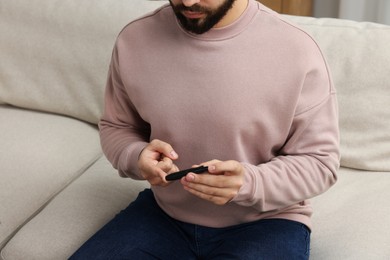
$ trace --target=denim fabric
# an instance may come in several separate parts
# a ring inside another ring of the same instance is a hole
[[[310,232],[306,226],[297,222],[281,219],[269,219],[223,228],[211,228],[180,222],[170,217],[161,210],[155,201],[152,191],[148,189],[139,194],[138,198],[99,231],[78,250],[70,259],[74,260],[79,259],[143,259],[178,259],[182,260],[193,259],[265,259],[269,260],[276,259],[309,259]]]

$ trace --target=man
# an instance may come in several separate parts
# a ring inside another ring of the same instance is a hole
[[[105,154],[122,176],[149,181],[152,187],[139,194],[138,198],[79,249],[73,259],[84,259],[91,255],[96,259],[307,259],[309,255],[311,216],[312,210],[307,200],[325,191],[336,182],[336,172],[339,165],[337,111],[335,92],[321,51],[310,36],[254,0],[171,0],[169,4],[127,25],[119,35],[114,49],[107,85],[104,114],[100,123],[101,142]],[[182,169],[198,165],[208,166],[208,172],[201,174],[189,173],[178,181],[167,181],[165,176]]]

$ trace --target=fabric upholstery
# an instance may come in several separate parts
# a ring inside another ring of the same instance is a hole
[[[96,125],[102,112],[104,87],[112,48],[117,35],[123,26],[140,15],[150,11],[168,1],[131,0],[57,1],[35,0],[0,1],[0,49],[1,53],[0,72],[0,104],[8,104],[13,106],[0,105],[0,247],[2,260],[27,259],[65,259],[89,237],[131,201],[139,191],[146,187],[146,183],[119,178],[116,172],[102,156]],[[300,25],[316,39],[328,61],[338,94],[340,113],[342,168],[339,173],[339,181],[326,193],[313,199],[314,214],[311,259],[390,259],[389,189],[390,181],[390,88],[388,72],[390,68],[390,27],[371,23],[360,23],[344,20],[286,16],[290,20]]]
[[[60,116],[0,106],[0,119],[1,125],[0,138],[1,142],[0,149],[0,244],[0,248],[14,232],[39,211],[43,207],[59,192],[80,175],[101,155],[101,150],[96,127],[77,120]]]
[[[97,123],[101,113],[105,80],[112,47],[118,33],[126,23],[144,13],[152,10],[167,1],[156,1],[134,0],[139,8],[134,8],[124,0],[115,1],[108,4],[102,0],[82,4],[78,1],[66,1],[61,3],[33,0],[27,6],[23,0],[4,1],[0,10],[0,30],[8,36],[1,39],[2,56],[0,84],[0,102],[22,107],[68,115],[90,122]],[[387,46],[390,39],[390,26],[325,18],[321,19],[302,17],[287,17],[291,20],[301,25],[318,41],[329,63],[338,93],[340,111],[342,166],[377,171],[390,170],[390,160],[382,160],[390,157],[390,135],[386,134],[390,129],[390,109],[384,109],[390,99],[390,87],[385,72],[390,69],[390,50]],[[40,8],[30,8],[30,6],[40,6]]]
[[[3,259],[21,260],[33,258],[43,260],[62,259],[66,259],[83,243],[108,221],[131,202],[139,192],[148,186],[145,182],[121,178],[106,159],[103,157],[92,166],[83,175],[51,201],[44,210],[21,229],[5,248],[2,253]]]
[[[323,51],[328,61],[338,95],[340,113],[341,157],[341,166],[371,171],[390,171],[390,84],[388,72],[390,68],[390,26],[371,23],[363,23],[334,19],[321,19],[298,17],[288,17],[298,23],[316,39]]]
[[[133,4],[128,4],[128,0],[120,0],[110,1],[102,0],[81,2],[77,0],[58,1],[30,0],[27,5],[25,0],[0,1],[1,58],[0,69],[1,73],[0,82],[0,102],[20,107],[67,115],[97,124],[102,110],[103,95],[111,51],[117,35],[124,25],[146,11],[151,10],[162,3],[157,1],[131,0],[137,7]]]
[[[342,260],[371,259],[389,259],[390,255],[390,235],[389,237],[390,223],[389,219],[390,213],[390,206],[389,202],[390,194],[390,172],[370,172],[345,168],[341,168],[339,172],[339,180],[337,184],[327,192],[313,199],[312,203],[315,212],[313,216],[313,224],[314,228],[312,234],[311,259],[316,260]]]

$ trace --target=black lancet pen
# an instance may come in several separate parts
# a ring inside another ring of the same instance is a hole
[[[193,173],[200,174],[206,172],[207,172],[208,168],[207,166],[199,166],[201,167],[192,168],[180,171],[170,174],[169,174],[164,178],[168,181],[172,181],[180,179],[185,176],[189,173],[191,172]]]

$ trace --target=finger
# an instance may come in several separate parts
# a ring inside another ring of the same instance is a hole
[[[240,188],[242,184],[242,179],[238,176],[214,175],[206,174],[199,175],[190,173],[181,179],[181,182],[185,190],[198,197],[212,202],[219,205],[225,204],[232,200],[237,195]]]
[[[214,191],[212,191],[212,188],[221,189],[227,189],[238,186],[234,183],[232,183],[232,178],[222,175],[201,174],[197,174],[189,173],[182,179],[182,184],[189,187],[193,188],[202,192],[205,192],[210,194],[214,194]],[[207,191],[210,190],[209,192]]]
[[[210,186],[206,184],[202,183],[188,182],[186,179],[188,178],[183,178],[182,181],[183,186],[187,187],[198,192],[209,195],[218,196],[223,196],[223,192],[222,189],[224,188],[214,186]]]
[[[214,159],[214,160],[203,162],[199,164],[193,165],[192,164],[192,168],[194,168],[202,166],[207,166],[209,170],[211,166],[212,168],[212,165],[218,163],[222,161],[218,160]],[[219,174],[216,172],[214,172],[214,174]],[[209,172],[210,174],[210,171]]]
[[[170,184],[170,183],[165,180],[165,176],[167,175],[164,171],[158,168],[156,168],[155,170],[154,168],[153,174],[148,176],[147,181],[153,186],[160,186],[164,187]]]
[[[213,175],[205,173],[206,174],[199,174],[189,173],[184,177],[183,181],[189,186],[194,185],[202,185],[212,187],[216,187],[220,188],[228,186],[226,182],[226,178],[221,178],[225,176],[219,175]]]
[[[173,161],[169,158],[164,156],[162,159],[163,160],[160,160],[156,166],[161,169],[165,172],[168,172],[173,166]]]
[[[230,160],[231,161],[218,162],[213,164],[209,166],[209,169],[208,169],[210,173],[215,174],[222,173],[227,175],[236,174],[242,173],[243,169],[242,165],[240,163],[236,161]]]
[[[214,203],[218,205],[223,205],[230,201],[231,199],[230,195],[223,194],[222,195],[221,190],[216,190],[212,192],[211,190],[206,191],[201,189],[201,190],[191,188],[187,186],[183,186],[185,187],[183,188],[192,194],[200,198]],[[205,189],[208,189],[206,186]]]
[[[200,163],[201,164],[195,165],[194,165],[195,167],[203,165],[204,166],[209,166],[220,162],[222,161],[214,159],[209,161],[208,161]]]
[[[152,148],[165,156],[173,160],[176,160],[178,157],[178,155],[174,150],[171,145],[167,143],[157,139],[156,139],[152,141],[151,142],[150,144]]]

